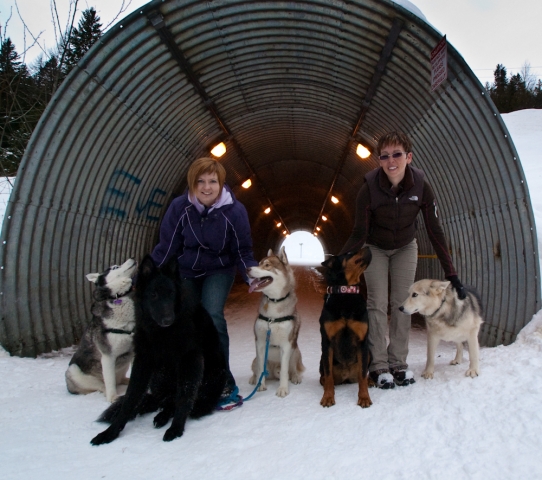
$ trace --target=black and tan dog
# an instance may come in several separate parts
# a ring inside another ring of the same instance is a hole
[[[359,386],[358,397],[358,405],[365,409],[372,404],[368,390],[368,376],[369,354],[367,334],[368,334],[368,320],[365,300],[360,290],[360,277],[371,261],[371,253],[368,247],[363,247],[359,251],[331,257],[322,263],[319,270],[323,275],[327,285],[327,291],[323,308],[320,318],[320,329],[322,340],[322,351],[320,363],[320,382],[324,388],[324,394],[320,403],[326,408],[335,405],[334,385],[357,382]]]

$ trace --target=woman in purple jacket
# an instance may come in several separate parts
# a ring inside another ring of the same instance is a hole
[[[160,241],[151,254],[156,265],[160,266],[174,256],[178,258],[180,274],[185,285],[189,287],[193,294],[201,299],[202,304],[211,316],[219,334],[221,349],[226,359],[229,375],[229,379],[223,394],[224,398],[235,397],[237,392],[234,378],[229,369],[229,340],[224,311],[225,302],[232,286],[237,268],[248,283],[246,269],[259,263],[253,259],[251,231],[246,209],[235,197],[233,193],[225,183],[226,171],[219,162],[211,158],[200,158],[191,165],[187,174],[188,191],[173,200],[163,219],[160,230]]]

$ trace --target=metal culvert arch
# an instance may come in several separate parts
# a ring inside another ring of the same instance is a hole
[[[221,139],[229,148],[222,160],[228,172],[227,180],[249,212],[257,258],[281,243],[283,227],[289,231],[321,229],[320,237],[327,251],[336,254],[351,233],[354,201],[366,172],[378,165],[374,155],[362,162],[354,153],[358,141],[374,150],[376,139],[390,128],[405,130],[414,141],[414,163],[425,171],[439,198],[443,222],[461,280],[481,290],[487,315],[480,339],[484,345],[508,344],[541,305],[536,232],[526,184],[518,156],[498,112],[461,56],[448,46],[448,80],[433,93],[430,88],[430,53],[441,35],[416,15],[389,0],[309,0],[292,2],[221,0],[154,0],[116,25],[91,49],[55,94],[30,141],[10,200],[2,230],[0,285],[1,310],[0,343],[12,354],[30,356],[77,343],[90,310],[91,290],[83,275],[148,251],[156,242],[160,220],[172,198],[184,191],[187,166]],[[443,276],[422,228],[418,277]],[[246,191],[239,186],[249,177],[254,185]],[[341,200],[336,207],[329,200],[332,194]]]

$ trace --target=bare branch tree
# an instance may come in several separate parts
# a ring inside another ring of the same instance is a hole
[[[128,0],[126,3],[126,0],[122,0],[122,2],[118,12],[110,22],[104,27],[104,31],[108,31],[106,30],[117,21],[123,12],[124,13],[128,9],[132,2],[132,0]]]
[[[521,69],[520,73],[525,83],[526,89],[530,91],[534,91],[537,81],[537,77],[531,71],[531,64],[526,60]]]

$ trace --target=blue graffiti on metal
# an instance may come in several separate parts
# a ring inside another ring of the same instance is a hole
[[[115,170],[111,176],[106,192],[102,201],[100,213],[105,214],[112,214],[120,218],[124,218],[128,215],[126,209],[132,196],[143,181],[141,179],[123,170]],[[147,220],[154,222],[160,221],[157,213],[163,207],[163,203],[159,203],[159,197],[163,197],[168,193],[159,188],[154,188],[146,201],[138,200],[135,208],[135,212],[138,217],[145,216]]]

